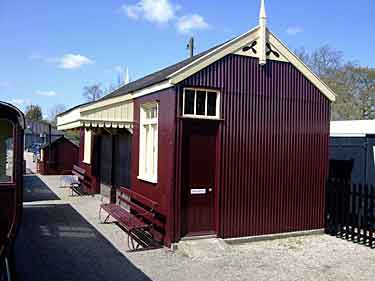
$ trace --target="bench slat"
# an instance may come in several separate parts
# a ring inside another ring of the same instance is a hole
[[[76,176],[81,180],[84,180],[84,176],[83,175],[79,173],[74,170],[73,169],[72,174]]]
[[[124,193],[132,198],[133,198],[138,201],[145,205],[151,207],[149,208],[155,209],[158,205],[158,203],[154,201],[149,199],[142,195],[133,191],[128,188],[124,187],[120,187],[119,190],[122,193]]]
[[[149,225],[145,223],[135,216],[118,205],[116,204],[102,204],[101,207],[102,208],[109,214],[114,218],[123,226],[130,231],[139,228],[144,228],[149,227]]]
[[[130,206],[132,210],[133,210],[140,214],[146,218],[150,220],[153,220],[154,218],[154,214],[150,211],[147,210],[136,204],[135,203],[128,200],[127,199],[120,196],[117,198],[122,202]]]
[[[73,170],[83,175],[87,172],[82,168],[76,165],[73,165]]]
[[[133,202],[129,201],[128,199],[124,198],[120,195],[118,198],[120,201],[130,206],[131,210],[138,212],[136,213],[143,217],[147,220],[151,222],[153,224],[163,229],[164,229],[164,224],[159,221],[159,220],[155,218],[155,213],[147,210],[138,205]]]

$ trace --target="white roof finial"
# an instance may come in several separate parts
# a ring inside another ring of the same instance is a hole
[[[262,21],[267,19],[266,11],[265,6],[265,1],[263,0],[261,0],[261,5],[259,18],[260,22],[260,26],[262,23],[266,23],[267,22],[262,22]]]
[[[259,28],[260,36],[260,53],[259,62],[261,65],[265,65],[266,63],[267,58],[266,53],[266,40],[267,19],[265,5],[265,1],[263,0],[261,0],[261,6],[260,11],[259,22],[260,30]]]

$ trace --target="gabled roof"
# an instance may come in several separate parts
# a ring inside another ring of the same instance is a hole
[[[59,115],[61,117],[70,115],[74,115],[73,109],[78,109],[78,116],[83,112],[98,110],[106,110],[111,106],[129,101],[141,96],[149,94],[172,87],[205,68],[226,56],[230,54],[243,55],[255,57],[260,59],[259,53],[264,53],[266,47],[273,51],[267,52],[266,60],[277,60],[290,63],[299,71],[330,101],[335,101],[336,97],[335,93],[292,52],[273,34],[264,26],[257,26],[249,31],[222,44],[216,46],[191,58],[187,59],[158,71],[123,86],[95,102],[87,103],[69,110]],[[245,53],[244,49],[253,49],[253,44],[260,40],[255,48],[262,47],[262,52],[259,51],[252,54]],[[279,55],[277,56],[273,55],[274,51]],[[69,120],[72,118],[64,118]]]
[[[51,145],[52,145],[63,140],[65,140],[73,144],[74,146],[79,147],[79,144],[73,140],[65,137],[66,136],[62,136],[55,139],[56,140],[51,141]],[[43,145],[42,144],[41,148],[44,149],[48,147],[49,145],[49,143],[47,143]]]
[[[101,99],[105,99],[119,96],[127,94],[144,88],[167,80],[170,75],[176,72],[186,66],[192,63],[201,57],[212,51],[217,48],[224,44],[221,44],[216,46],[198,54],[190,58],[184,60],[148,75],[142,78],[129,83],[117,89],[111,93]]]
[[[260,27],[258,26],[245,33],[222,44],[216,46],[191,58],[182,61],[123,86],[101,99],[101,100],[120,96],[127,94],[132,94],[140,90],[165,81],[169,81],[172,86],[180,82],[227,55],[236,53],[244,47],[247,46],[254,41],[259,39],[259,33]],[[267,29],[266,32],[267,41],[284,59],[292,64],[310,81],[331,101],[335,101],[335,93],[314,73],[292,52],[273,34]]]

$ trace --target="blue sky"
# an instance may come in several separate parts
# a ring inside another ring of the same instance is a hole
[[[196,39],[196,51],[202,51],[206,49],[240,34],[257,25],[260,0],[221,1],[205,0],[180,1],[176,0],[74,0],[58,1],[54,0],[36,0],[28,1],[0,0],[0,100],[11,101],[22,108],[31,103],[41,105],[46,115],[55,104],[63,104],[70,107],[83,102],[82,87],[100,82],[105,88],[116,81],[120,70],[128,66],[132,80],[187,57],[186,44],[190,35],[194,35]],[[375,10],[375,0],[330,0],[299,1],[295,0],[266,0],[269,28],[293,50],[304,46],[308,51],[326,44],[342,51],[346,59],[355,61],[363,65],[375,67],[375,54],[373,50],[375,43],[375,18],[373,14]]]

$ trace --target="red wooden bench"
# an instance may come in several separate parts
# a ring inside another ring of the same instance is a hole
[[[139,233],[142,232],[147,235],[153,240],[153,231],[155,226],[161,226],[161,223],[157,219],[155,209],[158,204],[155,202],[127,188],[121,187],[118,190],[119,194],[117,204],[111,203],[100,205],[99,214],[99,219],[101,222],[101,210],[103,209],[108,214],[103,223],[107,223],[109,218],[112,217],[117,220],[118,224],[124,228],[128,234],[128,246],[131,251],[136,250],[142,246],[139,242]],[[129,211],[125,208],[124,204],[129,207]],[[137,245],[133,244],[136,239]]]

